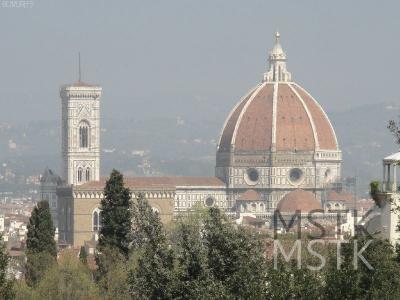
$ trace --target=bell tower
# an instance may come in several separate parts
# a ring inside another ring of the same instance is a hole
[[[80,63],[79,65],[79,79],[75,84],[62,86],[60,90],[60,95],[62,103],[62,177],[68,184],[79,185],[89,181],[98,181],[100,177],[100,101],[102,93],[102,89],[100,86],[90,85],[81,81]]]

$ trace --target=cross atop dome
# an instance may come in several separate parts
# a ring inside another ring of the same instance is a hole
[[[284,82],[291,81],[291,73],[287,71],[286,66],[286,55],[281,46],[280,41],[280,33],[276,31],[275,38],[275,44],[273,48],[269,54],[269,72],[264,73],[264,77],[263,81],[272,82],[280,82],[278,81]]]

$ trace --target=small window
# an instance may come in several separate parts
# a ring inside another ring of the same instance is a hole
[[[82,182],[83,176],[83,171],[80,167],[78,170],[77,179],[78,177],[78,182]]]
[[[81,122],[81,124],[79,126],[79,142],[80,148],[88,148],[89,144],[89,124],[86,122]]]
[[[210,196],[211,197],[208,197],[205,201],[206,206],[210,207],[214,205],[215,202],[214,198]]]
[[[97,208],[96,208],[93,213],[92,216],[92,228],[94,232],[97,232],[101,230],[102,224],[102,215],[101,211]]]
[[[90,175],[90,169],[88,168],[86,169],[85,178],[87,182],[90,181],[91,176]]]
[[[99,216],[97,211],[96,210],[93,214],[93,231],[98,231],[98,222]]]
[[[303,172],[302,170],[298,168],[295,168],[291,170],[289,174],[289,178],[291,182],[295,183],[300,182],[303,176]]]
[[[259,173],[257,169],[253,168],[248,168],[250,169],[247,169],[245,174],[244,177],[245,180],[248,185],[256,185],[259,181]]]

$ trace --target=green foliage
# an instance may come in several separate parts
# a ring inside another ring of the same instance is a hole
[[[124,187],[123,175],[116,170],[113,170],[108,180],[104,189],[104,197],[101,201],[100,209],[101,213],[100,219],[102,224],[97,248],[96,261],[98,268],[96,276],[98,280],[106,276],[109,260],[104,253],[119,253],[126,259],[128,260],[131,229],[132,225],[131,202],[131,194],[128,188]]]
[[[55,257],[57,253],[56,243],[54,239],[55,229],[52,221],[48,201],[39,201],[33,210],[27,227],[28,231],[27,236],[27,248],[28,252],[33,254],[35,253],[46,252]]]
[[[138,198],[132,203],[132,229],[132,245],[133,249],[140,249],[145,246],[149,244],[152,246],[156,247],[159,245],[165,244],[166,240],[166,237],[163,226],[157,213],[153,211],[147,200],[144,198],[143,194],[139,194]]]
[[[175,249],[177,257],[177,283],[175,297],[179,299],[220,299],[227,298],[227,293],[226,289],[220,282],[215,280],[208,265],[207,256],[207,251],[201,236],[202,223],[195,217],[191,217],[181,221],[175,230],[176,242]]]
[[[40,201],[34,208],[29,220],[27,238],[27,250],[26,252],[27,260],[25,268],[25,275],[28,285],[34,285],[41,277],[47,269],[54,264],[57,253],[56,243],[54,239],[54,235],[55,231],[51,217],[48,201]]]
[[[121,254],[117,254],[112,258],[108,256],[109,261],[107,269],[107,272],[104,277],[100,280],[99,284],[104,294],[104,299],[111,300],[119,299],[117,300],[131,299],[129,292],[128,278],[129,264],[124,257],[121,256]]]
[[[393,248],[387,240],[373,239],[366,249],[362,254],[373,268],[371,271],[361,260],[358,259],[357,268],[354,267],[354,241],[357,241],[356,249],[359,251],[369,240],[365,237],[356,237],[347,244],[342,245],[342,266],[340,270],[336,270],[336,261],[331,261],[331,266],[326,269],[326,287],[325,298],[330,299],[333,297],[340,299],[400,299],[400,269],[394,253]]]
[[[0,234],[0,299],[12,299],[14,298],[13,285],[13,281],[8,279],[7,276],[7,270],[9,263],[9,259],[6,248],[3,242],[2,237]]]
[[[336,245],[327,246],[316,242],[312,248],[328,260],[326,266],[320,270],[310,270],[308,266],[316,267],[322,262],[315,256],[310,254],[307,247],[309,240],[303,238],[301,249],[301,264],[300,269],[294,257],[287,262],[279,254],[276,269],[273,255],[268,252],[272,245],[267,246],[256,232],[234,224],[217,208],[196,211],[188,216],[181,217],[169,233],[164,228],[157,214],[141,194],[130,206],[131,230],[116,231],[123,225],[116,219],[103,238],[98,258],[100,271],[95,283],[87,266],[87,255],[82,247],[78,259],[72,252],[63,254],[57,264],[53,255],[46,251],[28,252],[26,284],[19,282],[10,290],[15,292],[15,299],[187,299],[400,299],[400,247],[396,247],[396,254],[388,241],[374,239],[362,254],[374,269],[370,271],[360,259],[355,270],[353,243],[357,241],[356,253],[368,242],[368,237],[357,237],[342,245],[340,254],[341,268],[337,269]],[[5,275],[7,260],[3,246],[0,250],[0,293],[8,287]],[[119,172],[111,176],[114,183],[108,187],[117,195],[127,195]],[[111,200],[106,212],[111,217],[126,216],[114,202],[129,204],[129,201],[114,201],[110,191],[108,196]],[[291,235],[283,235],[280,241],[283,247],[291,249],[296,241]],[[9,297],[4,299],[12,299],[12,292]]]
[[[375,204],[379,207],[381,206],[381,204],[377,196],[378,193],[380,188],[380,182],[378,181],[372,181],[370,184],[370,195],[373,200],[374,200]]]
[[[273,254],[271,257],[267,257],[267,292],[266,294],[268,299],[320,299],[321,291],[323,288],[323,282],[321,272],[311,270],[306,266],[319,267],[321,261],[308,254],[307,246],[310,240],[306,238],[299,240],[294,239],[292,235],[282,236],[282,240],[279,240],[285,250],[286,253],[296,245],[295,242],[301,241],[299,245],[301,252],[301,264],[299,269],[295,250],[294,255],[288,263],[284,260],[282,255],[279,251],[277,257],[277,262],[275,263]],[[323,255],[322,251],[316,247],[313,247],[314,250]],[[271,250],[273,247],[273,242],[268,246]]]
[[[397,144],[400,144],[400,128],[397,123],[393,120],[390,120],[387,127],[394,137]]]
[[[36,297],[35,296],[35,290],[31,287],[28,286],[24,280],[19,280],[14,284],[13,291],[15,295],[15,300],[33,300],[38,298]]]
[[[338,258],[336,254],[336,250],[331,252],[331,254],[328,259],[326,268],[324,272],[326,283],[324,290],[324,299],[358,299],[359,292],[358,289],[358,283],[357,272],[354,268],[353,263],[353,244],[342,244],[341,249],[340,262],[340,270],[337,266],[338,262]]]
[[[37,284],[33,290],[32,299],[72,299],[76,300],[85,299],[99,299],[100,295],[98,289],[92,280],[90,271],[80,261],[73,252],[67,252],[62,253],[58,263],[47,269],[41,280]]]
[[[271,260],[268,264],[268,281],[266,294],[268,299],[319,299],[320,297],[322,284],[318,272],[308,270],[304,264],[299,270],[297,267],[297,261],[293,260],[289,262],[283,261],[282,257],[278,257],[277,269],[274,268],[274,262]]]
[[[87,254],[84,246],[81,246],[79,254],[79,260],[80,260],[82,264],[87,265]]]
[[[129,279],[130,291],[133,297],[141,299],[171,299],[173,296],[174,284],[175,280],[174,275],[174,257],[172,249],[168,245],[166,236],[158,214],[154,212],[146,200],[140,195],[133,205],[133,254],[132,252],[133,267],[129,274]]]
[[[130,208],[131,204],[130,200],[131,196],[129,189],[124,187],[123,176],[119,171],[113,170],[108,180],[104,189],[104,199],[101,200],[100,211],[101,209],[101,222],[102,224],[99,236],[98,248],[100,252],[105,248],[116,248],[126,257],[128,257],[129,251],[129,240],[131,229],[131,212]]]
[[[236,229],[217,208],[210,208],[207,217],[204,222],[204,226],[202,234],[207,252],[208,265],[214,278],[222,283],[232,296],[243,299],[262,299],[265,293],[266,279],[266,272],[264,256],[264,248],[260,242],[248,232],[244,232],[243,228]]]
[[[127,261],[125,257],[118,249],[114,248],[104,248],[102,252],[102,272],[97,274],[97,282],[104,295],[105,299],[130,299],[128,281],[128,266]]]
[[[29,286],[34,286],[43,276],[47,270],[53,266],[56,262],[56,258],[47,252],[43,252],[33,253],[27,252],[27,259],[25,267],[25,275],[26,281]]]

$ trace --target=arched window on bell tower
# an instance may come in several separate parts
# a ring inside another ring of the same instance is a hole
[[[86,121],[82,121],[79,126],[79,144],[80,148],[88,148],[89,146],[90,128],[89,123]]]
[[[90,168],[87,168],[85,172],[85,178],[86,182],[89,182],[91,179],[90,172]]]
[[[82,168],[79,168],[77,172],[77,177],[78,183],[82,182],[83,178],[83,172]]]

